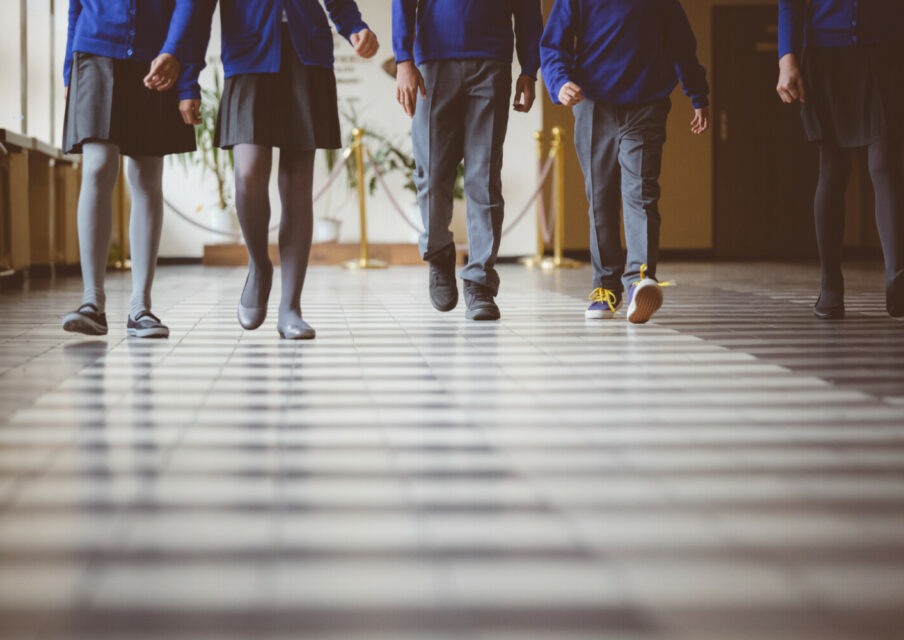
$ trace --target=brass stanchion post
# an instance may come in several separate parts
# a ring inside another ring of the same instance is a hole
[[[359,202],[361,235],[360,242],[360,257],[355,260],[350,260],[343,263],[343,267],[349,269],[383,269],[388,267],[387,263],[379,260],[370,259],[368,253],[366,194],[364,155],[363,141],[364,131],[356,127],[353,131],[354,141],[354,151],[356,160],[357,186]]]
[[[554,154],[555,186],[555,219],[553,257],[545,259],[542,263],[543,270],[551,270],[567,268],[577,268],[581,266],[579,262],[563,256],[565,223],[565,162],[563,130],[556,126],[552,131],[553,139],[551,154]]]
[[[545,253],[543,203],[544,194],[541,192],[537,200],[537,250],[535,255],[523,257],[519,259],[520,263],[528,268],[533,268],[541,266]],[[537,145],[538,167],[544,159],[544,135],[542,131],[537,131],[533,134]]]

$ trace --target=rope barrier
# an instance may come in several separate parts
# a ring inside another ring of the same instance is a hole
[[[196,227],[208,232],[234,238],[242,238],[242,233],[238,231],[228,231],[211,227],[197,221],[183,212],[171,202],[164,197],[164,204],[179,217],[188,223]],[[350,147],[345,149],[342,155],[328,177],[325,183],[312,198],[315,203],[323,197],[338,177],[348,162],[355,147]],[[268,231],[272,233],[278,229],[280,223],[276,222]]]
[[[502,231],[503,237],[517,226],[530,211],[531,207],[540,196],[554,164],[555,158],[550,156],[540,171],[538,179],[539,184],[522,210],[512,223]],[[388,186],[383,175],[379,170],[372,154],[368,148],[367,153],[369,163],[381,187],[395,210],[409,228],[419,234],[423,233],[423,229],[413,223],[404,211]],[[551,225],[544,224],[544,227],[549,226],[547,233],[551,238],[552,232]]]
[[[547,218],[547,206],[541,195],[555,163],[555,153],[550,153],[545,163],[538,163],[538,185],[519,214],[501,231],[504,237],[520,224],[530,211],[531,207],[539,200],[539,214],[542,220],[541,227],[544,239],[547,243],[552,240],[555,217]],[[424,232],[420,226],[412,222],[389,187],[370,149],[366,147],[367,163],[373,171],[377,181],[393,208],[411,230],[420,235]],[[182,220],[198,228],[211,233],[238,239],[242,237],[242,232],[217,229],[199,222],[182,211],[169,200],[164,198],[165,205]],[[346,148],[324,184],[312,198],[315,203],[323,197],[348,163],[356,148],[354,144]],[[277,221],[268,231],[276,231],[280,225]]]

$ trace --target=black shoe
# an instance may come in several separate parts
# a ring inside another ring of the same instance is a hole
[[[142,338],[169,338],[169,329],[155,315],[146,310],[139,313],[137,318],[133,319],[130,314],[127,324],[127,332],[128,336]]]
[[[83,305],[78,309],[65,315],[62,322],[62,328],[66,331],[80,333],[87,335],[105,335],[109,332],[105,313],[100,313],[98,309],[95,305],[89,303]]]
[[[450,246],[440,254],[429,261],[429,292],[432,305],[441,312],[447,312],[453,310],[457,305],[459,297],[456,280],[456,252],[454,244]]]
[[[494,300],[494,297],[489,287],[468,281],[464,282],[464,295],[467,307],[466,318],[471,320],[484,321],[498,320],[501,316],[500,311]]]
[[[821,292],[816,304],[813,309],[813,314],[820,319],[842,319],[845,317],[844,294],[831,290],[823,289]]]
[[[898,318],[904,317],[904,277],[898,277],[887,290],[886,295],[886,305],[887,311],[891,317]]]

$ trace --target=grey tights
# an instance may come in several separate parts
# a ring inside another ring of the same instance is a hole
[[[313,233],[313,191],[314,151],[281,152],[278,179],[282,210],[279,237],[282,285],[282,292],[279,313],[279,325],[284,326],[301,319],[300,299],[305,279]],[[237,212],[250,257],[248,286],[243,296],[242,304],[249,307],[260,307],[266,303],[271,267],[268,251],[270,215],[269,183],[272,167],[272,148],[255,145],[242,144],[235,147]]]
[[[102,313],[105,307],[104,278],[112,232],[112,196],[119,169],[119,146],[101,142],[90,142],[83,145],[82,181],[78,207],[78,228],[84,286],[83,304],[93,304]],[[137,157],[128,159],[126,166],[132,201],[130,232],[133,290],[129,311],[134,318],[143,310],[150,311],[151,304],[150,293],[159,247],[163,216],[162,177],[163,162],[161,157]]]

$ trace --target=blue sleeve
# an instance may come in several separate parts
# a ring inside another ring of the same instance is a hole
[[[543,21],[541,0],[515,0],[514,9],[516,44],[518,58],[522,68],[521,73],[535,79],[540,66],[540,55],[539,46],[543,31]]]
[[[805,0],[779,0],[778,21],[779,59],[792,52],[800,58],[804,42],[805,4]]]
[[[541,69],[544,83],[554,104],[560,104],[558,96],[562,87],[570,81],[570,74],[573,67],[575,56],[574,44],[577,33],[577,18],[574,4],[575,0],[555,0],[548,22],[542,36],[540,47],[541,63]]]
[[[73,56],[74,39],[77,23],[82,10],[81,0],[70,0],[68,16],[68,28],[67,43],[64,64],[64,85],[68,87],[70,81]]]
[[[667,41],[674,60],[675,68],[685,93],[692,101],[694,108],[702,108],[708,106],[710,89],[706,79],[706,71],[697,58],[697,42],[690,25],[687,15],[678,0],[670,0],[670,14],[666,19]]]
[[[392,0],[392,44],[395,57],[397,63],[412,60],[416,35],[416,24],[418,0]]]
[[[348,40],[354,34],[365,29],[369,29],[368,25],[364,22],[358,7],[354,0],[325,0],[325,4],[331,19],[336,26],[338,32]]]
[[[166,40],[159,53],[165,53],[173,55],[182,63],[186,61],[188,52],[188,42],[191,35],[192,24],[199,10],[200,0],[176,0],[170,22]]]
[[[192,0],[193,8],[192,14],[188,24],[187,39],[183,47],[184,59],[180,60],[181,66],[180,74],[175,87],[180,100],[191,99],[200,99],[201,93],[199,82],[199,77],[206,65],[206,54],[211,34],[213,14],[217,4],[217,0]]]

